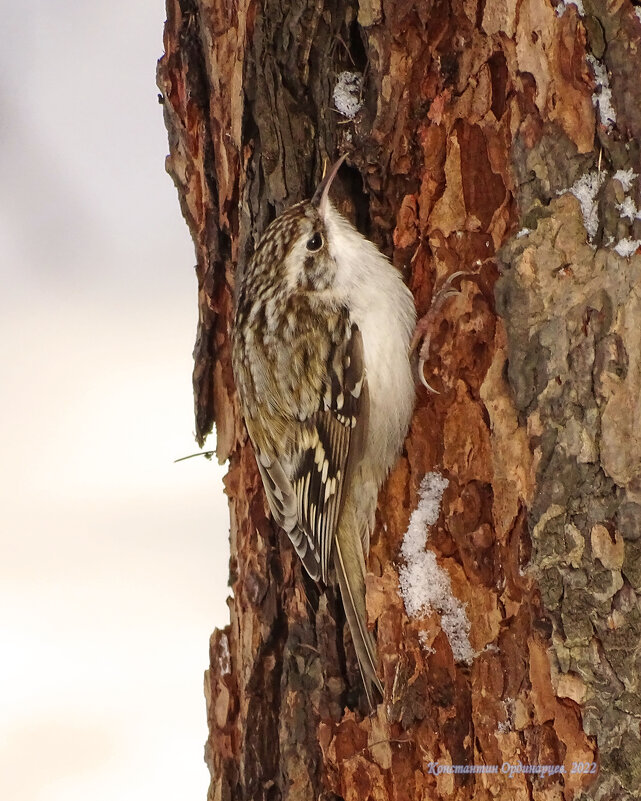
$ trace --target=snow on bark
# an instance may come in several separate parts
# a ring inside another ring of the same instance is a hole
[[[399,571],[399,583],[407,612],[410,617],[421,617],[433,609],[441,614],[441,626],[449,641],[455,661],[470,664],[475,654],[469,642],[470,623],[463,604],[454,596],[449,575],[438,563],[434,551],[426,550],[429,528],[438,520],[442,496],[449,482],[437,472],[427,473],[421,483],[419,504],[412,514],[403,542],[401,553],[406,563]]]

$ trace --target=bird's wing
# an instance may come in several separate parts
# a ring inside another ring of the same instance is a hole
[[[354,465],[360,460],[367,428],[368,401],[361,332],[354,323],[347,330],[349,335],[330,347],[318,409],[306,419],[294,422],[292,469],[286,471],[279,457],[270,458],[257,449],[257,461],[272,512],[276,520],[287,532],[308,573],[313,579],[327,581],[333,541],[341,509],[344,492]]]

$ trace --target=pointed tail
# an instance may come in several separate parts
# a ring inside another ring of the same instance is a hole
[[[376,672],[378,658],[375,641],[367,626],[367,617],[365,599],[365,578],[366,568],[360,534],[352,524],[355,516],[347,514],[345,509],[334,542],[334,563],[346,616],[349,626],[370,707],[374,709],[376,705],[374,687],[383,698],[383,688]]]

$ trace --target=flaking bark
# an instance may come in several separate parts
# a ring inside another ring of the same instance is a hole
[[[544,0],[326,3],[237,0],[167,0],[165,51],[157,72],[171,149],[167,164],[196,247],[199,321],[194,374],[197,437],[201,443],[216,425],[218,459],[230,461],[225,485],[230,504],[230,626],[213,634],[205,683],[209,731],[205,757],[212,776],[209,799],[518,799],[641,799],[640,695],[641,613],[641,257],[615,254],[617,242],[641,238],[641,221],[620,214],[625,197],[640,201],[636,176],[626,191],[615,170],[639,172],[641,23],[632,5],[585,1],[583,18],[573,4],[560,13]],[[369,568],[368,607],[377,635],[386,699],[373,716],[366,718],[355,660],[334,591],[321,592],[305,579],[293,549],[269,519],[250,445],[239,417],[230,365],[229,335],[235,277],[270,218],[310,193],[326,162],[345,150],[352,155],[335,194],[340,207],[401,269],[424,316],[436,288],[453,272],[465,269],[460,295],[447,302],[434,328],[425,376],[442,394],[420,391],[405,451],[381,494]],[[466,603],[475,658],[470,666],[456,664],[437,614],[409,621],[398,591],[399,552],[422,477],[432,469],[449,478],[440,520],[428,539],[458,598]],[[362,108],[352,121],[334,111],[331,92],[342,70],[364,73]],[[607,129],[595,110],[587,51],[608,69],[617,124]],[[587,242],[584,208],[566,190],[590,170],[598,179],[595,241]],[[563,765],[567,772],[547,777],[501,773],[502,764]],[[429,771],[429,765],[498,765],[499,773],[480,775]],[[571,773],[578,762],[598,764],[597,774]]]

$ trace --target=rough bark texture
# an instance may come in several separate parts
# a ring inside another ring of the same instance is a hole
[[[170,144],[168,163],[197,253],[199,323],[194,376],[197,434],[200,441],[216,426],[218,459],[230,461],[226,484],[231,516],[231,624],[213,635],[205,685],[209,727],[206,758],[212,775],[209,799],[523,799],[641,799],[641,611],[641,256],[620,257],[613,247],[641,237],[641,221],[624,210],[639,202],[639,179],[614,172],[638,168],[641,133],[641,20],[628,0],[555,8],[545,0],[362,1],[306,0],[167,0],[165,51],[158,74]],[[267,222],[288,205],[310,194],[324,163],[345,150],[352,155],[335,194],[341,208],[402,269],[423,316],[437,287],[456,270],[465,270],[460,294],[448,301],[433,328],[425,376],[442,394],[420,392],[405,452],[382,493],[369,567],[368,609],[376,627],[386,698],[371,717],[364,714],[358,674],[334,592],[320,592],[305,580],[293,549],[269,519],[254,458],[238,413],[228,351],[234,280]],[[425,473],[435,470],[449,479],[439,523],[430,530],[428,546],[449,575],[454,595],[466,604],[474,660],[457,665],[438,611],[410,620],[398,591],[400,548]],[[362,108],[351,121],[333,109],[332,91],[343,69],[363,73]],[[599,66],[608,69],[617,124],[606,126],[592,100]],[[563,765],[566,773],[544,776],[500,773],[502,764]],[[566,190],[588,173],[599,190],[592,210]],[[496,774],[449,773],[447,765],[498,765]],[[597,773],[572,773],[574,763],[597,763]]]

